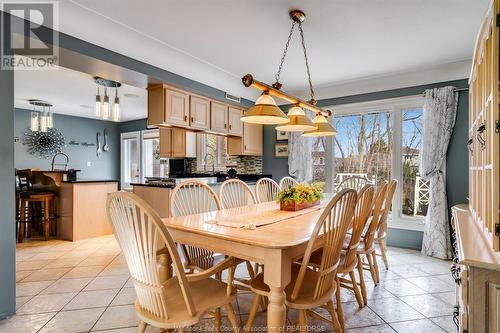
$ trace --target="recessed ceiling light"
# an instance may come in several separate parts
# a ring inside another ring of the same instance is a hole
[[[80,105],[80,107],[88,109],[91,109],[93,107],[89,105]]]
[[[126,93],[122,96],[130,98],[140,98],[140,96],[136,94],[130,93]]]

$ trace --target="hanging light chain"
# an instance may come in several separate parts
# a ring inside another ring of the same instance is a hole
[[[277,85],[275,89],[280,89],[281,85],[279,82],[281,72],[286,56],[289,46],[295,27],[296,23],[297,22],[293,21],[292,24],[288,37],[283,54],[280,63],[277,73],[276,72],[275,77],[276,83],[272,86]]]
[[[311,78],[310,69],[308,61],[307,52],[305,42],[304,33],[302,27],[302,22],[298,22],[299,27],[298,28],[300,33],[302,45],[305,61],[308,79],[308,84],[309,82],[311,100],[310,103],[314,105],[316,104],[315,95],[313,87]]]

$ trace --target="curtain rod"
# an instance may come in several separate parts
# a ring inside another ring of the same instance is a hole
[[[455,92],[468,91],[469,89],[469,87],[465,87],[463,88],[455,88],[454,91]],[[421,93],[423,94],[421,95],[425,95],[425,91]]]

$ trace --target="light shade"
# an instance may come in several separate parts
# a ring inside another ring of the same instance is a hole
[[[114,100],[113,108],[112,113],[112,120],[116,122],[120,121],[120,109],[119,98],[116,96]]]
[[[316,129],[316,127],[313,123],[305,114],[304,110],[298,106],[294,106],[289,110],[288,115],[289,123],[282,125],[276,127],[276,130],[280,131],[291,132],[298,132],[311,131]]]
[[[100,95],[96,95],[95,108],[95,114],[94,112],[95,117],[101,117],[101,99]]]
[[[257,100],[254,106],[252,107],[241,117],[241,121],[249,123],[258,124],[271,125],[284,124],[289,122],[289,120],[285,113],[277,106],[274,100],[270,95],[266,94],[262,94]]]
[[[102,118],[105,119],[109,119],[110,111],[109,96],[105,95],[103,99],[102,110]]]
[[[48,128],[48,116],[46,112],[44,111],[42,111],[40,118],[40,127],[39,127],[41,132],[47,132]]]
[[[309,137],[330,136],[336,135],[337,133],[333,127],[323,115],[319,114],[313,119],[313,123],[316,125],[316,129],[311,131],[304,132],[301,136]]]
[[[39,113],[35,111],[33,111],[31,112],[30,123],[30,130],[34,132],[39,131]]]

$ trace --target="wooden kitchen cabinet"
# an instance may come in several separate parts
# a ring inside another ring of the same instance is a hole
[[[228,124],[227,126],[228,118],[228,106],[224,104],[211,101],[211,124],[210,129],[215,132],[226,134],[228,131]]]
[[[210,100],[201,97],[195,96],[190,96],[190,118],[189,127],[195,129],[206,130],[210,128]]]
[[[241,136],[243,135],[243,123],[240,119],[243,114],[243,110],[233,107],[230,106],[228,109],[228,135]]]
[[[227,145],[228,155],[254,155],[258,156],[263,154],[263,125],[246,123],[243,123],[243,137],[228,137],[227,141]]]
[[[173,128],[160,128],[160,157],[173,158],[196,157],[196,134],[185,129],[172,127]]]
[[[189,116],[190,100],[188,94],[164,85],[154,85],[149,87],[148,88],[148,125],[159,125],[157,126],[166,125],[189,126]]]

